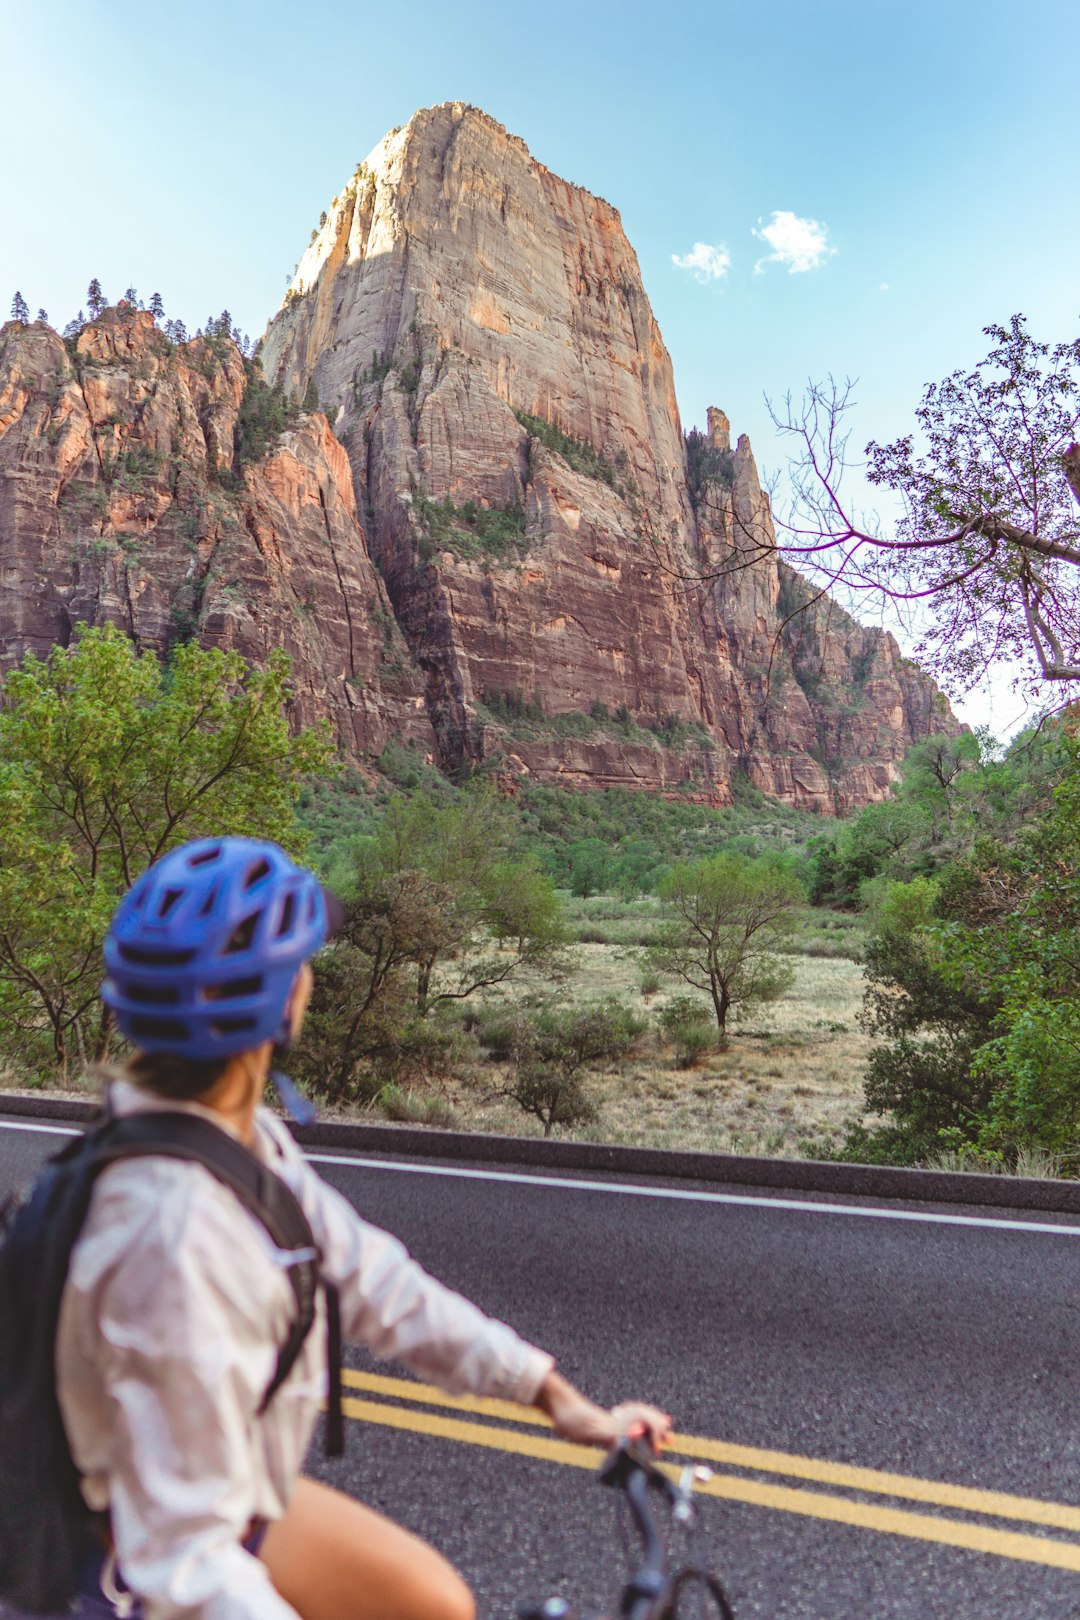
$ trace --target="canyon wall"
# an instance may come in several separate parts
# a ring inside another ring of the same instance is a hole
[[[0,331],[0,668],[68,641],[77,622],[118,624],[140,645],[164,653],[174,641],[196,635],[204,644],[233,648],[259,663],[280,646],[292,656],[295,721],[329,717],[342,746],[359,755],[377,753],[392,734],[431,744],[420,681],[367,550],[346,454],[319,413],[297,413],[270,453],[247,465],[236,457],[236,428],[250,369],[229,338],[199,339],[174,347],[146,313],[120,304],[83,329],[71,351],[47,325],[10,323]]]
[[[778,559],[771,517],[746,437],[731,449],[727,417],[715,409],[697,473],[689,466],[670,362],[616,209],[537,163],[523,143],[477,109],[451,103],[423,111],[380,143],[328,208],[262,345],[266,374],[298,395],[311,386],[330,408],[369,516],[369,540],[424,682],[442,758],[450,763],[504,761],[508,770],[598,785],[618,782],[694,791],[722,803],[736,771],[779,799],[830,811],[884,796],[913,740],[956,723],[930,681],[904,661],[892,637],[857,625],[832,602],[787,619],[802,585]]]
[[[92,321],[68,344],[41,322],[0,328],[0,666],[68,639],[76,622],[113,622],[158,651],[189,635],[260,660],[280,645],[293,657],[296,721],[328,716],[344,749],[361,761],[376,757],[389,739],[415,743],[447,771],[483,767],[507,777],[678,791],[723,805],[740,775],[782,801],[833,812],[885,796],[912,741],[957,724],[930,680],[902,657],[892,636],[862,627],[779,560],[769,507],[745,436],[732,447],[727,416],[712,408],[706,435],[683,436],[668,356],[616,209],[537,163],[523,143],[477,109],[453,103],[423,111],[385,138],[332,201],[260,346],[263,376],[294,404],[262,442],[252,428],[272,395],[226,334],[171,344],[148,314],[123,304]]]

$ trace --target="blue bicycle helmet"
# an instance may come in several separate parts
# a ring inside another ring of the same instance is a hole
[[[107,974],[101,993],[123,1033],[143,1051],[172,1053],[195,1060],[223,1059],[287,1037],[285,1010],[298,968],[322,946],[329,934],[328,897],[314,877],[271,842],[232,836],[193,841],[160,858],[139,878],[118,906],[103,947]]]

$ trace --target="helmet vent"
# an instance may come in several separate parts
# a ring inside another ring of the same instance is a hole
[[[118,942],[119,953],[126,962],[136,965],[156,967],[175,967],[187,965],[195,955],[194,949],[168,949],[139,946]]]
[[[189,857],[188,862],[189,867],[199,867],[220,859],[222,851],[220,845],[213,846]]]
[[[264,981],[262,975],[253,975],[206,986],[203,997],[210,1001],[229,1001],[248,996],[258,995],[264,987]]]
[[[182,891],[178,889],[170,889],[165,892],[158,911],[159,920],[167,917],[169,913],[182,896]]]
[[[211,1031],[217,1036],[227,1036],[252,1030],[255,1026],[255,1020],[252,1016],[226,1016],[213,1020],[210,1026]]]
[[[246,951],[250,948],[258,919],[258,913],[253,913],[241,922],[237,926],[224,948],[224,954],[237,954]]]
[[[171,1041],[186,1042],[190,1035],[188,1025],[180,1019],[157,1017],[150,1014],[131,1014],[128,1019],[126,1032],[134,1038],[142,1036],[158,1041]]]
[[[277,932],[279,938],[288,934],[293,926],[295,907],[295,896],[291,892],[284,897],[281,920]]]
[[[249,890],[270,873],[271,869],[268,861],[263,857],[249,869],[246,875],[244,886],[245,891]]]
[[[133,981],[124,987],[124,993],[128,1001],[158,1005],[178,1005],[180,998],[178,987],[170,985],[149,985]]]

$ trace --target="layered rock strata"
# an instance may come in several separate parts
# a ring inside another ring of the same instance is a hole
[[[311,385],[331,406],[369,516],[369,539],[412,653],[424,671],[427,702],[444,765],[501,761],[508,770],[583,783],[686,789],[725,803],[735,771],[784,801],[831,811],[884,795],[908,746],[928,730],[956,726],[930,682],[901,660],[895,641],[821,602],[788,620],[802,583],[778,559],[769,508],[745,437],[732,451],[723,412],[711,411],[706,455],[689,467],[669,360],[616,210],[538,164],[522,143],[477,109],[453,103],[421,112],[381,142],[329,206],[261,350],[268,375],[299,396]]]
[[[357,754],[376,754],[392,734],[431,743],[419,678],[367,551],[347,457],[320,413],[297,414],[269,454],[247,465],[236,458],[236,425],[251,371],[229,338],[197,339],[174,349],[148,314],[121,304],[81,331],[72,352],[49,326],[10,323],[0,331],[0,667],[68,640],[76,623],[116,623],[140,645],[164,653],[173,641],[197,635],[203,643],[236,649],[258,663],[279,647],[292,655],[295,723],[330,717],[342,746]]]
[[[328,208],[261,347],[265,375],[297,400],[315,394],[331,415],[293,410],[269,452],[256,457],[246,427],[257,379],[228,337],[171,345],[148,314],[119,305],[66,344],[45,324],[0,327],[0,667],[69,638],[76,622],[115,622],[156,651],[192,634],[261,662],[277,646],[292,654],[297,723],[328,715],[343,747],[359,759],[377,755],[390,737],[415,742],[447,770],[477,766],[579,786],[631,785],[727,803],[738,775],[786,802],[833,812],[885,796],[912,741],[957,724],[929,679],[902,658],[893,637],[859,625],[782,563],[748,440],[732,445],[727,416],[713,408],[706,435],[682,435],[670,362],[616,209],[547,171],[517,139],[476,109],[454,104],[425,110],[381,142]]]

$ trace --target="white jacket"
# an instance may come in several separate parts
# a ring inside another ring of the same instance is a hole
[[[263,1565],[240,1546],[252,1518],[278,1519],[286,1510],[326,1388],[325,1333],[320,1311],[296,1366],[263,1415],[257,1411],[296,1306],[288,1279],[266,1230],[211,1173],[198,1164],[150,1157],[119,1162],[103,1172],[74,1255],[61,1309],[56,1351],[58,1386],[65,1425],[89,1505],[110,1510],[119,1566],[150,1620],[295,1620],[295,1611],[273,1590]],[[309,1167],[284,1126],[265,1110],[258,1111],[254,1151],[284,1178],[300,1200],[322,1252],[324,1274],[340,1288],[343,1336],[447,1389],[532,1402],[553,1360],[426,1274],[397,1240],[367,1223]],[[182,1107],[224,1127],[220,1116],[193,1104],[163,1103],[120,1081],[110,1093],[115,1113]]]

